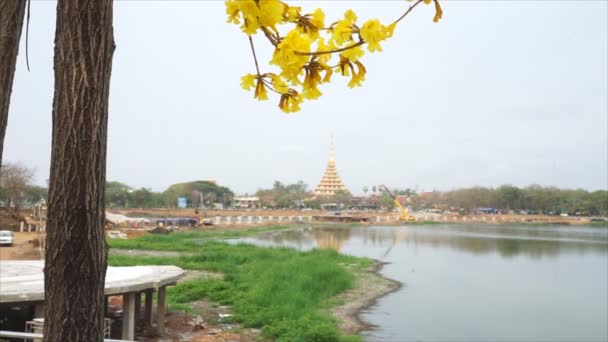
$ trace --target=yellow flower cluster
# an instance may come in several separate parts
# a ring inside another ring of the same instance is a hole
[[[246,90],[255,90],[254,97],[259,100],[268,100],[268,89],[280,95],[279,108],[288,113],[300,110],[300,105],[305,99],[312,100],[319,98],[322,94],[319,87],[322,83],[330,82],[333,74],[337,73],[349,78],[348,87],[360,86],[365,79],[366,69],[361,60],[365,53],[363,48],[366,44],[369,52],[382,51],[381,42],[392,37],[396,26],[418,3],[435,4],[435,22],[441,19],[443,13],[438,0],[416,0],[399,19],[387,25],[382,24],[378,19],[367,20],[360,27],[357,23],[357,14],[351,10],[346,11],[343,18],[334,22],[330,26],[325,26],[325,13],[319,8],[310,13],[303,13],[301,7],[290,6],[280,0],[226,0],[226,12],[228,16],[228,22],[240,25],[243,32],[249,36],[257,70],[258,64],[251,36],[260,31],[275,48],[270,64],[275,65],[280,69],[280,73],[264,73],[248,74],[242,77],[241,86]],[[282,35],[279,29],[279,25],[292,25],[291,29]]]

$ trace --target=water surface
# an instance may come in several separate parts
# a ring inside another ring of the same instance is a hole
[[[267,246],[289,246],[300,249],[333,248],[347,254],[369,257],[389,262],[380,272],[385,276],[404,283],[402,289],[379,300],[377,305],[365,311],[361,316],[365,321],[375,324],[377,328],[362,335],[369,341],[608,341],[608,229],[590,227],[524,226],[439,225],[433,226],[339,228],[322,228],[282,231],[239,240]]]

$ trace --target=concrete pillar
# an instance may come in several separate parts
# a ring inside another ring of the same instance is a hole
[[[20,232],[23,232],[24,230],[24,223],[22,220],[20,223]]]
[[[158,288],[157,309],[157,332],[159,336],[163,336],[165,332],[165,327],[166,305],[166,286]]]
[[[221,222],[221,216],[216,216],[215,219],[215,224],[220,224]]]
[[[278,221],[279,223],[282,222],[282,217],[280,216],[278,216]]]
[[[45,306],[44,302],[40,302],[40,303],[35,304],[34,311],[34,318],[44,318],[44,314]]]
[[[136,323],[141,317],[140,313],[141,309],[141,292],[137,292],[139,293],[135,293],[134,312],[134,319]]]
[[[253,218],[254,217],[250,216],[248,218],[248,223],[252,224],[251,223],[253,222]]]
[[[144,316],[144,320],[145,328],[147,329],[151,328],[152,324],[152,316],[153,298],[153,294],[154,294],[153,290],[146,290],[145,295]]]
[[[135,324],[134,314],[135,312],[135,293],[128,293],[123,295],[123,302],[122,325],[122,334],[121,338],[124,340],[134,340]]]
[[[232,218],[231,216],[227,216],[226,219],[227,223],[230,224],[232,223]]]

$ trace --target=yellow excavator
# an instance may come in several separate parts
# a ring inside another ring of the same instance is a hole
[[[380,185],[380,188],[388,194],[392,199],[396,207],[398,208],[399,212],[399,217],[400,221],[415,221],[415,217],[409,214],[407,210],[397,199],[395,195],[384,185]]]

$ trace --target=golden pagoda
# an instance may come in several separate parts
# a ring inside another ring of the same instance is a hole
[[[348,192],[348,190],[340,178],[337,172],[335,160],[335,153],[334,151],[333,138],[330,147],[330,153],[329,158],[325,172],[319,184],[313,193],[318,196],[333,196],[338,191],[343,191]]]

